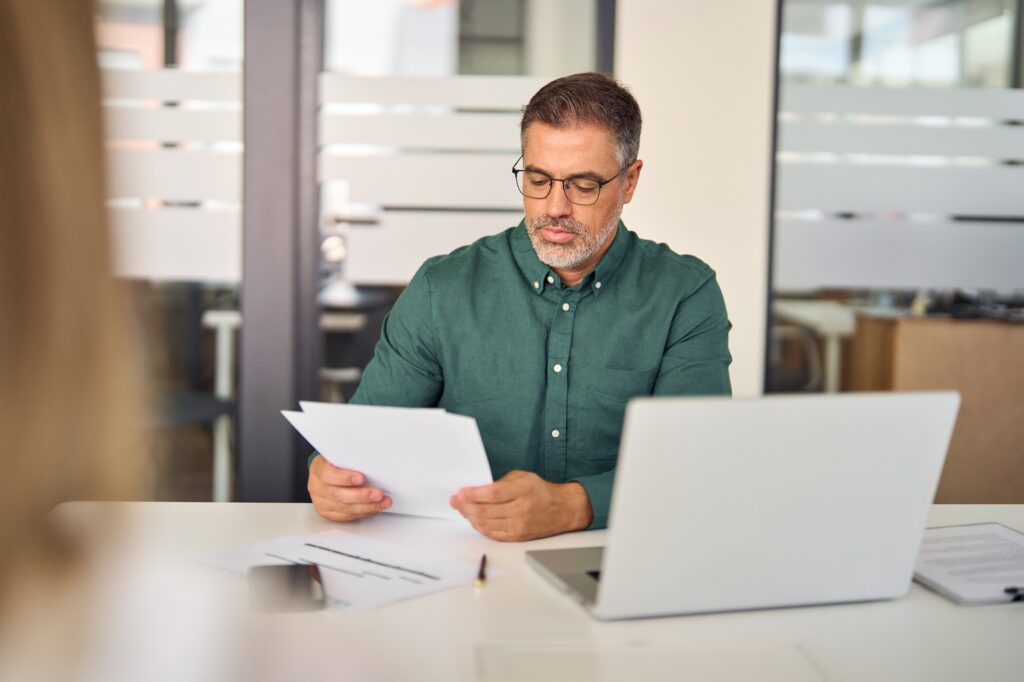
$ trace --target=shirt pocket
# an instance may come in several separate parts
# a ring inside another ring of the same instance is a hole
[[[608,464],[613,463],[617,457],[625,410],[628,401],[633,397],[651,395],[657,374],[657,368],[645,370],[602,368],[588,373],[579,402],[580,410],[578,419],[579,429],[579,455],[583,460]]]

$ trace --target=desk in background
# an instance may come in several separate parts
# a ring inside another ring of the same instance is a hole
[[[783,299],[772,301],[772,313],[781,320],[807,328],[824,339],[824,391],[830,393],[839,392],[842,361],[842,341],[854,333],[856,308],[836,301],[821,301],[787,300]]]
[[[128,503],[117,505],[130,519],[128,526],[143,542],[182,556],[251,543],[283,535],[313,533],[335,528],[476,563],[485,551],[494,576],[483,589],[461,588],[371,611],[292,614],[275,617],[294,634],[337,643],[329,647],[310,647],[311,669],[321,671],[321,679],[345,679],[346,665],[370,671],[370,680],[516,680],[515,669],[504,670],[500,676],[481,675],[480,652],[511,644],[518,651],[554,646],[584,652],[636,643],[688,649],[725,646],[736,652],[768,646],[798,647],[817,664],[826,680],[973,681],[1020,680],[1024,669],[1024,604],[960,607],[915,584],[905,598],[893,601],[615,622],[598,622],[529,569],[524,560],[525,550],[602,544],[604,531],[575,533],[528,543],[508,544],[489,541],[459,522],[386,515],[342,527],[319,518],[309,504]],[[930,511],[930,526],[996,520],[1024,530],[1024,506],[938,506]],[[75,503],[63,506],[59,513],[84,521],[111,504]],[[644,679],[676,679],[657,659],[646,663],[654,673]],[[245,580],[232,578],[225,585],[245,589]],[[302,679],[311,682],[318,678],[305,672]],[[671,532],[667,527],[650,532]]]
[[[963,399],[936,498],[938,503],[1024,503],[1024,326],[985,320],[957,320],[941,317],[884,316],[858,314],[851,356],[851,390],[872,391],[958,390]]]

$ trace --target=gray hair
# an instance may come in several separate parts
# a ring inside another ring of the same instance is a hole
[[[559,129],[582,124],[595,124],[606,128],[613,134],[616,158],[621,167],[634,163],[638,154],[642,121],[639,105],[627,88],[609,76],[594,72],[588,72],[562,77],[543,86],[523,109],[521,123],[521,135],[523,139],[530,124],[540,122]]]

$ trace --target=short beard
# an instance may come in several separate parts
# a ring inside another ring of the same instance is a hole
[[[622,201],[614,216],[595,236],[588,232],[584,225],[571,217],[557,218],[542,216],[534,219],[527,224],[527,232],[534,249],[540,261],[552,268],[569,270],[577,268],[588,262],[601,248],[617,228],[622,207]],[[546,227],[555,227],[562,230],[574,233],[577,237],[564,244],[547,242],[539,232]]]

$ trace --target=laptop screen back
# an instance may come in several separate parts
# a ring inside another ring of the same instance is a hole
[[[906,593],[931,501],[934,496],[959,404],[958,393],[924,393],[781,396],[753,399],[705,398],[638,398],[627,408],[595,615],[606,619],[890,598]]]

